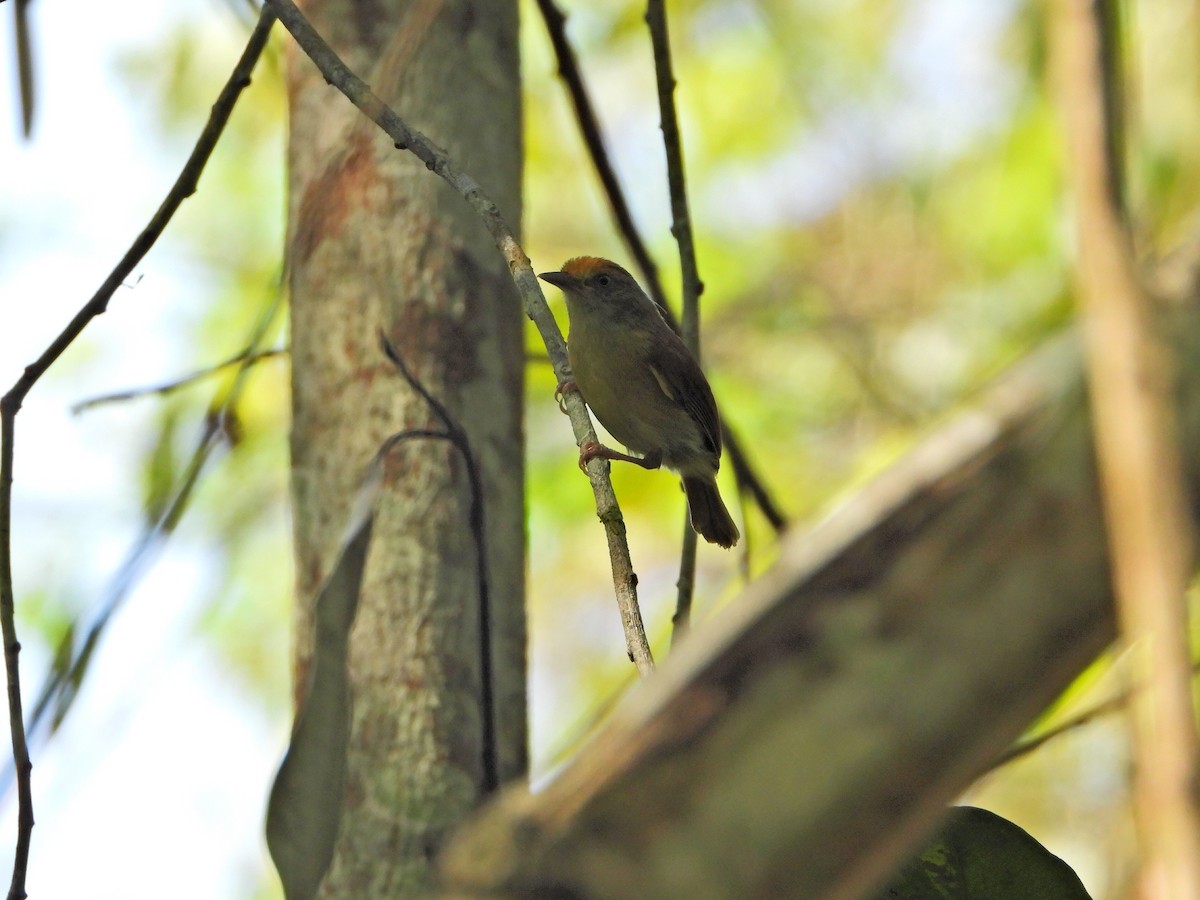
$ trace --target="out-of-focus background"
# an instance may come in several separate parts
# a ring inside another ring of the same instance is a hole
[[[45,686],[58,677],[31,732],[37,822],[29,873],[30,892],[43,897],[280,897],[261,834],[267,789],[288,735],[291,567],[287,487],[287,355],[253,366],[177,525],[170,510],[214,399],[231,390],[232,369],[181,389],[72,411],[73,405],[110,391],[160,384],[236,355],[264,320],[268,346],[286,346],[286,311],[280,311],[284,200],[284,113],[277,34],[272,54],[241,103],[196,193],[112,304],[31,394],[18,420],[13,547],[26,708],[32,715]],[[704,295],[704,358],[724,413],[782,508],[802,523],[878,472],[1014,361],[1071,322],[1069,223],[1057,122],[1048,97],[1045,3],[1015,0],[688,0],[671,4],[678,92]],[[0,7],[0,389],[7,389],[98,286],[166,194],[249,32],[254,12],[231,0],[79,5],[46,1],[30,4],[38,107],[31,138],[21,137],[11,7]],[[566,758],[630,678],[602,538],[566,423],[551,399],[555,381],[531,329],[528,404],[532,752],[537,778]],[[1130,188],[1139,245],[1147,257],[1167,253],[1189,235],[1200,196],[1200,23],[1196,3],[1151,0],[1128,6]],[[1071,863],[1096,899],[1122,896],[1132,867],[1124,722],[1109,715],[984,778],[966,797],[1013,820]],[[563,2],[613,159],[673,298],[678,284],[649,47],[640,2]],[[524,3],[522,43],[526,120],[525,248],[541,270],[582,252],[629,261],[589,167],[535,5]],[[658,647],[668,641],[683,512],[677,485],[666,475],[617,466],[613,478],[627,518],[648,627]],[[701,545],[696,616],[729,601],[744,583],[743,557]],[[1120,685],[1103,659],[1048,714],[1052,723],[1111,695]],[[11,769],[0,775],[0,870],[7,870],[16,823]],[[750,511],[751,574],[772,560],[771,529]]]

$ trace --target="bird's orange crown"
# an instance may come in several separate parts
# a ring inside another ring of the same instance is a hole
[[[561,266],[563,272],[580,279],[585,279],[605,269],[611,270],[619,268],[616,264],[606,259],[588,256],[580,256],[569,260]]]

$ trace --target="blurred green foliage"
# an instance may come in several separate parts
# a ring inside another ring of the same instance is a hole
[[[1041,340],[1070,322],[1070,248],[1061,145],[1047,87],[1045,2],[974,4],[951,0],[683,0],[669,5],[703,295],[704,355],[719,402],[771,492],[800,522],[903,454],[921,434]],[[548,365],[533,360],[527,371],[533,756],[541,773],[564,757],[629,680],[601,530],[563,418],[553,404],[554,377]],[[236,407],[236,439],[207,476],[180,536],[211,556],[210,602],[196,624],[234,673],[274,716],[286,716],[291,575],[287,508],[287,364],[274,359],[256,366]],[[210,303],[189,315],[181,371],[226,357],[243,347],[278,288],[283,236],[284,106],[276,53],[256,80],[271,87],[247,92],[199,188],[216,199],[200,212],[187,205],[171,231],[190,271],[210,287]],[[1136,231],[1145,257],[1162,256],[1193,231],[1200,185],[1196,4],[1138,4],[1129,21],[1129,166]],[[621,0],[562,3],[617,168],[672,298],[678,286],[643,6]],[[539,271],[583,252],[628,261],[577,133],[535,5],[522,4],[522,47],[526,108],[526,248]],[[1044,799],[1012,817],[1053,834],[1067,832],[1086,813],[1098,882],[1116,889],[1127,831],[1120,780],[1121,740],[1089,728],[1083,745],[1069,743],[1018,765],[1021,792]],[[618,467],[613,478],[626,515],[647,623],[659,655],[667,651],[684,504],[669,475]],[[194,136],[227,72],[191,29],[126,60],[125,73],[159,139],[178,151]],[[184,391],[162,405],[140,463],[147,509],[159,508],[190,434],[233,371]],[[702,619],[735,594],[743,579],[738,556],[701,545],[696,616]],[[772,562],[774,538],[760,514],[746,508],[752,574]],[[46,600],[21,609],[44,635],[69,627]],[[987,796],[1001,804],[1007,769],[987,779]],[[284,340],[282,315],[266,334],[267,345]],[[1101,747],[1104,772],[1078,747]],[[529,354],[543,351],[531,327]],[[566,329],[560,299],[548,297]]]
[[[225,450],[203,478],[177,538],[209,557],[208,601],[196,623],[223,659],[228,673],[245,683],[248,696],[266,702],[272,716],[287,716],[291,567],[287,505],[288,370],[286,357],[275,357],[252,365],[239,384],[239,367],[230,366],[175,393],[162,406],[144,468],[148,499],[162,496],[177,479],[209,412],[235,389],[237,398],[221,424]],[[198,187],[210,202],[184,205],[168,232],[183,266],[208,285],[211,302],[190,316],[180,372],[203,368],[245,350],[261,328],[260,350],[286,343],[286,317],[280,297],[283,248],[285,109],[278,35],[254,73],[255,88],[244,93]],[[228,76],[228,55],[212,53],[212,36],[188,28],[171,35],[163,46],[148,47],[123,59],[122,70],[130,85],[157,85],[154,91],[138,90],[147,121],[171,148],[185,153],[204,122],[217,89]]]
[[[702,279],[705,358],[726,419],[743,438],[769,487],[797,519],[813,515],[838,494],[889,464],[929,425],[1062,323],[1069,314],[1058,143],[1038,66],[1025,67],[1037,35],[1013,4],[1006,14],[964,14],[956,4],[863,3],[680,3],[672,7],[678,90]],[[608,147],[672,292],[679,283],[669,225],[647,35],[622,2],[572,9],[568,24],[607,133]],[[583,252],[627,258],[591,175],[536,17],[529,16],[524,43],[527,98],[527,248],[540,266]],[[553,378],[544,366],[530,376],[530,488],[534,615],[564,621],[562,586],[585,572],[603,586],[606,564],[587,490],[559,436],[542,439]],[[665,650],[683,505],[669,476],[617,470],[615,483],[630,525],[646,615],[660,652]],[[580,680],[580,697],[605,696],[625,665],[611,650],[616,632],[578,648],[567,624],[548,638],[566,661],[596,659],[598,681]],[[700,616],[733,594],[740,580],[736,556],[701,547]],[[754,572],[771,561],[771,537],[761,517],[748,510]],[[990,81],[969,78],[980,57],[999,74],[1004,102],[970,95],[994,91]],[[951,48],[956,42],[971,46],[945,60],[910,58],[922,48]],[[927,145],[913,133],[935,125],[938,137]],[[549,737],[551,747],[573,740],[569,730]],[[555,721],[571,722],[569,696]],[[932,122],[924,106],[946,110]]]

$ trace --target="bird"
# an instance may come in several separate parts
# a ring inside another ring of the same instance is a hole
[[[600,257],[580,256],[565,261],[560,270],[538,274],[541,279],[563,290],[569,319],[567,350],[573,378],[559,385],[558,394],[576,390],[606,430],[636,456],[589,441],[580,447],[580,467],[595,458],[626,461],[650,470],[664,466],[680,475],[692,528],[707,541],[727,549],[737,543],[740,533],[721,497],[716,482],[721,452],[721,432],[718,410],[712,390],[697,361],[632,275],[617,263]]]

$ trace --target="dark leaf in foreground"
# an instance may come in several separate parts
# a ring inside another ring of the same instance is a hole
[[[382,482],[382,459],[377,457],[359,496],[335,566],[316,598],[315,640],[308,685],[297,713],[290,744],[275,780],[269,800],[266,824],[267,844],[289,900],[315,897],[332,859],[340,823],[351,718],[351,701],[347,670],[348,639],[357,608],[374,519],[375,504]]]
[[[989,811],[973,807],[959,807],[923,852],[902,869],[891,885],[879,895],[879,900],[993,900],[1022,897],[1043,900],[1091,900],[1075,872],[1019,826]]]

